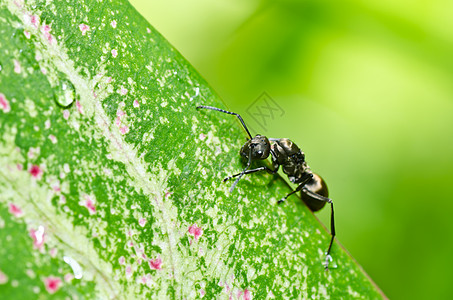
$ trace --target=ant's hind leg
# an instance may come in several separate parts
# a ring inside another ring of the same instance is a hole
[[[279,204],[284,202],[289,196],[303,189],[306,183],[313,178],[313,175],[310,173],[305,173],[302,178],[302,181],[296,189],[288,194],[284,197],[278,201]]]
[[[326,258],[325,263],[324,265],[326,270],[328,270],[329,263],[331,259],[330,253],[336,233],[335,228],[334,213],[334,209],[333,202],[331,199],[318,194],[311,191],[306,188],[302,188],[302,192],[311,197],[317,200],[329,203],[331,204],[331,219],[330,223],[331,227],[331,237],[330,242],[328,248],[326,252]]]

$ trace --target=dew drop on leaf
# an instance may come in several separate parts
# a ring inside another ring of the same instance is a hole
[[[55,89],[54,92],[55,100],[59,105],[63,107],[67,107],[73,103],[75,99],[75,89],[72,83],[68,80],[61,80],[59,84]]]
[[[63,259],[67,264],[69,264],[73,271],[75,279],[81,279],[83,276],[83,272],[81,267],[76,260],[68,256],[64,256]]]

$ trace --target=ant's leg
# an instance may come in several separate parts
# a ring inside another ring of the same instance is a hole
[[[251,165],[252,161],[251,156],[252,152],[252,148],[250,148],[249,153],[249,157],[247,165],[241,173],[237,175],[239,176],[233,184],[231,188],[230,189],[230,193],[232,193],[235,187],[239,181]]]
[[[269,168],[265,166],[260,167],[255,169],[245,171],[244,174],[249,174],[257,172],[264,170],[268,172],[270,174],[274,174],[278,171],[278,167],[274,170],[272,170]],[[238,176],[242,174],[240,173],[234,175],[226,177],[223,181],[225,182],[228,180]]]
[[[336,234],[335,229],[334,214],[334,210],[333,201],[330,199],[326,197],[320,195],[316,193],[312,192],[305,188],[303,188],[302,191],[303,192],[307,195],[311,197],[320,201],[323,201],[331,204],[331,238],[329,246],[327,251],[326,254],[325,268],[327,271],[329,263],[329,260],[331,260],[330,252],[333,244],[334,238]]]
[[[278,203],[282,203],[283,202],[291,195],[303,189],[304,185],[310,180],[314,177],[313,176],[311,173],[305,173],[302,178],[302,181],[296,189],[278,201]]]
[[[331,248],[334,240],[335,234],[336,236],[335,230],[334,213],[333,202],[330,202],[331,206],[331,240],[328,249],[326,253],[326,258],[325,267],[326,271],[328,268],[330,258],[331,260],[330,254]]]

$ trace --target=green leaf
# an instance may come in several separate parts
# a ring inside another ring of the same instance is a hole
[[[238,151],[247,136],[234,117],[211,111],[196,111],[195,106],[202,104],[224,107],[220,99],[190,65],[125,1],[80,1],[70,4],[64,1],[16,1],[0,1],[0,294],[7,299],[64,298],[195,298],[205,296],[209,298],[380,298],[385,297],[344,249],[333,244],[331,269],[325,271],[323,265],[330,235],[295,195],[282,205],[276,205],[276,201],[291,190],[281,177],[264,174],[245,175],[232,194],[228,192],[231,184],[221,182],[224,177],[242,170],[243,166]]]

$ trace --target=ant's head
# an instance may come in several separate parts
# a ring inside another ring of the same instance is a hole
[[[261,160],[265,159],[269,156],[270,152],[270,143],[267,137],[265,136],[260,135],[256,135],[255,137],[247,141],[242,147],[240,151],[241,156],[242,156],[248,159],[250,154],[251,154],[251,160]]]

